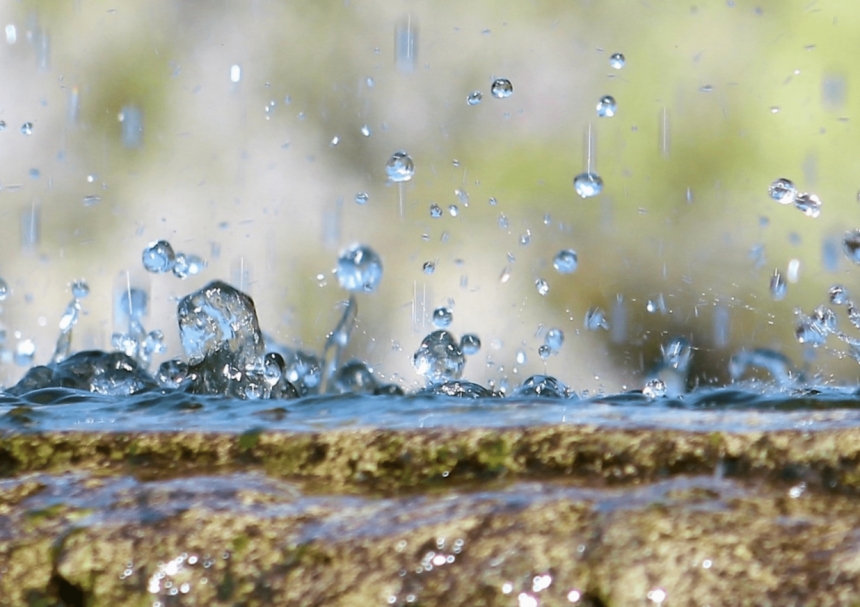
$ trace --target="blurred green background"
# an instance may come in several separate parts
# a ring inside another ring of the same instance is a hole
[[[363,241],[381,254],[386,272],[379,293],[359,295],[359,324],[349,351],[410,388],[420,383],[409,362],[438,305],[453,305],[453,333],[477,332],[485,347],[467,363],[466,377],[482,383],[547,371],[579,390],[639,388],[667,339],[682,335],[694,344],[694,382],[726,382],[728,357],[741,348],[773,347],[825,381],[856,381],[857,362],[843,358],[844,343],[806,352],[793,336],[797,313],[826,302],[831,283],[855,289],[859,270],[841,252],[841,235],[859,225],[860,152],[856,126],[860,4],[845,2],[760,2],[498,1],[312,2],[238,1],[7,1],[0,6],[0,120],[0,274],[12,288],[1,315],[7,334],[3,381],[21,376],[9,354],[21,340],[35,340],[37,364],[49,360],[72,279],[85,278],[93,288],[72,346],[108,348],[116,324],[113,301],[127,281],[150,291],[149,329],[164,329],[171,357],[180,355],[175,322],[176,299],[214,278],[226,278],[255,297],[264,330],[286,344],[320,349],[345,297],[333,272],[340,247]],[[143,272],[139,256],[147,242],[162,238],[209,261],[204,273],[187,281]],[[783,176],[824,200],[817,220],[768,198],[768,184]],[[601,195],[584,201],[575,194],[571,179],[585,169],[585,137],[591,124],[594,141],[593,166],[606,183]],[[402,188],[386,183],[385,162],[399,148],[415,159],[416,176]],[[775,268],[786,274],[791,260],[799,260],[799,273],[782,301],[773,301],[767,285]],[[536,355],[546,328],[560,327],[567,337],[559,354],[544,362]],[[561,248],[576,249],[578,272],[563,277],[552,268],[552,257]],[[586,332],[582,318],[592,305],[607,311],[610,331]],[[508,99],[493,99],[489,86],[496,76],[511,79],[515,93]],[[414,65],[398,57],[397,35],[407,29],[415,48]],[[618,100],[614,118],[598,118],[594,105],[606,93]],[[120,116],[142,118],[142,129],[124,133]],[[662,295],[667,309],[649,314],[645,303]],[[621,71],[608,65],[614,51],[627,57]],[[469,107],[466,96],[482,90],[483,103]],[[539,277],[550,284],[546,297],[534,288]],[[443,218],[430,218],[434,201],[446,211]],[[353,202],[359,190],[370,195],[366,206]],[[430,259],[437,262],[432,276],[421,270]],[[29,137],[19,130],[25,121],[34,124]],[[860,336],[841,315],[841,328]]]

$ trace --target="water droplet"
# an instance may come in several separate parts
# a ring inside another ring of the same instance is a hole
[[[241,68],[239,65],[235,64],[230,67],[230,81],[235,84],[241,80]]]
[[[453,205],[449,205],[448,209],[451,216],[454,217],[458,216],[459,212],[459,210],[457,206],[452,204]]]
[[[843,238],[843,250],[848,259],[855,263],[860,264],[860,228],[846,232]]]
[[[337,264],[337,275],[340,286],[349,291],[357,291],[372,292],[376,291],[381,280],[383,271],[381,259],[371,248],[360,244],[356,244],[340,252]]]
[[[428,261],[424,263],[422,268],[424,273],[429,275],[434,273],[436,268],[436,263],[433,261]]]
[[[455,189],[454,193],[458,200],[460,204],[461,204],[465,207],[469,207],[469,197],[468,193],[464,190],[460,189]]]
[[[366,124],[365,124],[361,127],[360,131],[363,136],[368,137],[371,135],[371,131],[370,127]]]
[[[624,55],[616,52],[611,55],[609,59],[609,63],[612,68],[619,70],[623,68],[626,61]]]
[[[692,347],[689,341],[682,337],[675,337],[661,347],[664,365],[681,372],[686,372],[689,366],[692,354]]]
[[[5,301],[9,293],[9,289],[8,285],[4,279],[0,278],[0,302]]]
[[[600,194],[603,188],[603,181],[601,177],[595,173],[591,172],[586,172],[578,175],[574,178],[573,183],[576,193],[583,198],[589,198]]]
[[[453,320],[453,313],[451,309],[446,307],[441,307],[434,310],[432,315],[432,319],[434,326],[441,329],[449,327]]]
[[[477,105],[482,102],[483,95],[481,91],[474,91],[468,95],[466,100],[468,105],[471,106]]]
[[[824,327],[820,323],[813,320],[812,318],[803,316],[798,322],[795,333],[798,343],[810,345],[817,348],[826,342],[827,332]]]
[[[415,170],[413,160],[406,152],[401,150],[396,152],[391,156],[386,165],[386,171],[389,181],[397,183],[409,181],[413,178]]]
[[[576,251],[569,249],[564,249],[557,253],[553,260],[553,266],[556,271],[561,274],[570,274],[576,271],[578,264],[578,257]]]
[[[78,299],[82,299],[88,296],[90,292],[89,286],[87,282],[81,279],[82,280],[77,280],[71,283],[70,288],[74,298]]]
[[[180,252],[175,255],[175,260],[171,269],[175,276],[182,279],[199,274],[206,266],[206,262],[198,256],[191,254],[185,254]]]
[[[413,365],[417,372],[422,375],[431,383],[436,383],[458,379],[462,376],[465,360],[463,353],[453,335],[445,330],[437,330],[426,336],[413,356]]]
[[[492,206],[496,206],[498,203],[496,198],[495,197],[491,197],[488,199],[488,203]],[[860,192],[858,192],[858,200],[860,200]]]
[[[26,136],[28,136],[32,134],[33,130],[33,124],[30,122],[25,122],[21,127],[21,133]]]
[[[531,234],[528,230],[526,233],[520,235],[519,240],[519,244],[522,246],[528,246],[530,243]]]
[[[617,105],[615,99],[611,96],[608,95],[601,97],[596,106],[596,110],[599,117],[612,117],[616,114]]]
[[[443,211],[441,207],[435,203],[430,204],[430,216],[433,218],[441,218],[443,215]]]
[[[526,364],[527,360],[526,352],[522,349],[518,349],[515,356],[515,360],[517,364],[522,365]]]
[[[542,296],[546,296],[549,291],[549,286],[546,280],[538,278],[535,282],[535,286],[538,293]]]
[[[0,121],[0,131],[4,131],[6,127],[6,125],[5,121],[1,120]]]
[[[509,224],[507,216],[503,213],[499,215],[498,223],[499,227],[503,229],[507,229],[509,226]]]
[[[460,347],[463,353],[470,356],[478,353],[481,348],[481,341],[478,335],[471,333],[467,333],[462,336],[460,343]]]
[[[654,378],[647,381],[643,389],[643,395],[650,399],[654,399],[664,397],[667,389],[664,381],[658,378]]]
[[[803,212],[807,216],[813,218],[819,217],[821,209],[822,203],[818,196],[814,194],[803,192],[805,193],[798,193],[794,200],[795,207]]]
[[[340,140],[339,136],[335,135],[330,142],[329,146],[331,147],[335,147],[339,144]]]
[[[366,205],[369,199],[369,195],[365,192],[358,192],[355,196],[355,202],[360,205]]]
[[[659,293],[656,297],[648,299],[646,303],[646,310],[650,313],[654,313],[659,312],[662,314],[666,314],[667,310],[664,297],[662,293]]]
[[[595,330],[600,329],[609,330],[609,325],[605,317],[605,314],[600,307],[590,307],[585,316],[584,327],[588,330]]]
[[[544,345],[539,346],[538,351],[539,356],[542,360],[546,361],[552,353],[552,351],[550,347],[544,344]]]
[[[512,83],[507,79],[503,78],[499,78],[494,80],[491,86],[491,94],[496,98],[501,99],[509,97],[512,95],[513,91]]]
[[[101,197],[96,195],[88,195],[83,198],[82,202],[84,206],[89,207],[94,205],[101,201]]]
[[[150,272],[155,273],[163,273],[171,270],[175,262],[175,254],[173,249],[169,242],[162,240],[149,243],[142,253],[142,262],[145,269]]]
[[[34,359],[36,348],[35,343],[30,339],[25,339],[17,343],[14,355],[13,360],[16,365],[24,367],[30,367],[32,364]]]
[[[836,284],[831,286],[828,292],[829,302],[835,305],[843,305],[849,303],[849,295],[846,289],[842,285]]]
[[[785,178],[779,178],[770,184],[768,192],[771,198],[781,204],[789,204],[793,203],[797,194],[797,190],[793,182]]]
[[[787,290],[787,284],[779,270],[775,269],[770,281],[770,291],[773,301],[781,301],[785,297]]]
[[[553,352],[559,351],[564,341],[564,335],[562,329],[553,328],[548,331],[544,340],[544,344]]]

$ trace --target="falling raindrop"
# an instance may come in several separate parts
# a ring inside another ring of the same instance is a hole
[[[449,205],[448,209],[451,216],[454,217],[458,216],[459,212],[459,208],[455,205],[451,204],[453,205]]]
[[[513,91],[512,83],[507,79],[503,78],[499,78],[494,80],[491,86],[491,94],[496,98],[501,99],[509,97],[512,95]]]
[[[793,203],[797,194],[797,190],[793,182],[785,178],[779,178],[770,184],[768,192],[771,198],[781,204],[789,204]]]
[[[436,263],[433,261],[429,261],[424,263],[422,268],[424,273],[429,275],[434,273],[436,268]]]
[[[850,302],[849,295],[846,289],[842,285],[836,284],[831,286],[828,292],[828,297],[831,304],[838,305],[843,305]]]
[[[0,278],[0,302],[5,301],[9,293],[9,289],[8,285],[4,279]]]
[[[544,344],[553,352],[559,351],[564,341],[564,335],[562,329],[553,328],[548,331],[544,340]]]
[[[474,106],[480,104],[483,98],[483,95],[481,91],[472,91],[467,97],[466,103],[470,106]]]
[[[145,269],[150,272],[155,273],[160,273],[169,272],[172,268],[175,262],[175,254],[173,249],[169,242],[162,240],[149,243],[142,253],[142,262]]]
[[[774,301],[781,301],[785,297],[787,290],[787,283],[778,269],[775,269],[770,281],[770,290],[771,296]]]
[[[798,193],[794,200],[795,207],[803,212],[807,216],[813,218],[819,217],[821,210],[822,202],[816,194],[805,193]]]
[[[848,259],[855,263],[860,264],[860,228],[846,232],[843,238],[843,250]]]
[[[596,196],[603,190],[603,181],[601,177],[595,173],[591,172],[586,172],[578,175],[574,178],[573,183],[576,193],[583,198],[588,198]]]
[[[371,135],[371,131],[370,127],[366,124],[362,125],[362,126],[360,130],[361,134],[365,137],[369,137]]]
[[[365,192],[358,192],[355,196],[355,202],[360,205],[366,205],[369,199],[369,195]]]
[[[626,61],[624,55],[616,52],[611,55],[609,59],[609,63],[612,68],[619,70],[623,68]]]
[[[191,254],[185,254],[180,252],[175,255],[175,262],[172,267],[172,273],[177,277],[182,279],[199,274],[206,266],[206,262],[198,256]]]
[[[82,299],[88,296],[90,292],[89,286],[87,282],[83,280],[77,280],[71,283],[70,288],[74,298],[78,299]]]
[[[612,117],[616,114],[617,105],[615,99],[611,96],[608,95],[601,97],[596,106],[596,110],[599,117]]]
[[[546,296],[549,291],[549,286],[546,280],[538,278],[535,282],[535,286],[539,295]]]
[[[346,290],[354,292],[358,291],[371,292],[376,291],[381,280],[383,271],[381,259],[371,248],[360,244],[356,244],[340,252],[337,264],[337,275],[340,286]]]
[[[461,336],[460,347],[464,355],[473,355],[478,353],[481,348],[481,341],[477,334],[468,333]]]
[[[585,316],[584,325],[586,329],[591,330],[603,329],[608,331],[609,327],[608,322],[602,309],[598,307],[590,307]]]
[[[441,307],[434,310],[432,315],[432,319],[434,326],[441,329],[449,327],[453,320],[453,313],[451,309],[446,307]]]
[[[27,136],[31,135],[33,131],[33,124],[30,122],[25,122],[21,127],[21,133]]]
[[[553,260],[553,266],[555,270],[561,274],[570,274],[576,271],[578,264],[578,257],[576,251],[569,249],[564,249],[557,253]]]
[[[441,218],[443,215],[443,211],[441,207],[435,203],[430,204],[430,216],[433,218]]]
[[[386,170],[389,181],[399,183],[408,181],[413,178],[415,170],[413,160],[406,152],[401,150],[396,152],[391,156],[386,165]]]

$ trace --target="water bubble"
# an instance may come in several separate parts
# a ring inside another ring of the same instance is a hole
[[[23,123],[20,130],[23,135],[28,136],[32,134],[33,130],[33,124],[30,122],[26,122],[24,123]]]
[[[667,387],[664,381],[658,378],[654,378],[647,381],[642,391],[643,395],[650,399],[654,399],[666,396]]]
[[[818,196],[814,194],[803,192],[805,193],[798,193],[794,200],[795,207],[803,212],[807,216],[813,218],[819,217],[821,209],[822,203]]]
[[[355,196],[355,202],[360,205],[366,205],[369,200],[369,195],[365,192],[358,192]]]
[[[340,286],[346,290],[354,292],[358,291],[371,292],[376,291],[382,278],[383,270],[381,259],[371,248],[364,245],[356,244],[340,252],[337,264],[337,275]]]
[[[481,341],[478,335],[472,333],[468,333],[461,336],[460,347],[463,353],[470,356],[479,353],[481,346]]]
[[[842,243],[844,252],[848,258],[855,263],[860,264],[860,229],[855,229],[848,232],[844,235]]]
[[[849,303],[849,295],[846,289],[842,285],[836,284],[831,286],[828,292],[828,297],[831,304],[838,305],[843,305]]]
[[[596,106],[596,110],[599,117],[612,117],[616,114],[617,105],[614,97],[607,95],[602,97],[601,97]]]
[[[398,183],[408,181],[413,178],[415,170],[413,160],[406,152],[401,150],[396,152],[391,156],[386,165],[386,171],[389,181]]]
[[[169,242],[162,240],[149,243],[142,253],[142,262],[145,269],[150,272],[155,273],[163,273],[171,270],[175,262],[175,254],[173,249]]]
[[[676,337],[661,346],[661,350],[664,364],[668,367],[685,373],[688,368],[692,354],[692,347],[689,341],[682,337]]]
[[[779,178],[770,184],[768,192],[771,198],[781,204],[789,204],[793,203],[797,194],[797,190],[793,182],[785,178]]]
[[[600,329],[609,330],[609,325],[607,320],[606,320],[604,311],[599,307],[591,307],[586,313],[584,323],[585,328],[588,330],[595,330]]]
[[[549,291],[549,286],[546,280],[538,278],[535,282],[535,286],[539,295],[546,296]]]
[[[455,205],[451,204],[453,205],[449,205],[448,209],[451,216],[454,217],[458,216],[459,212],[459,208]]]
[[[611,55],[609,59],[609,63],[612,68],[619,70],[623,68],[626,61],[624,55],[616,52]]]
[[[443,215],[443,211],[441,207],[435,203],[430,204],[430,216],[433,218],[441,218]]]
[[[436,383],[458,379],[462,376],[465,360],[463,353],[453,335],[445,330],[437,330],[426,336],[413,356],[412,363],[417,372],[422,375],[431,383]]]
[[[469,106],[473,106],[478,104],[482,102],[483,95],[481,91],[474,91],[468,95],[466,101]]]
[[[503,78],[499,78],[494,80],[491,86],[491,94],[496,98],[501,99],[509,97],[512,95],[513,91],[512,83],[507,79]]]
[[[423,264],[422,268],[424,273],[429,275],[434,273],[434,272],[436,268],[436,263],[433,261],[428,261]]]
[[[446,307],[441,307],[434,310],[432,316],[433,325],[439,328],[447,328],[453,322],[453,313],[451,309]]]
[[[558,252],[553,259],[553,266],[556,271],[561,274],[570,274],[576,271],[578,264],[578,257],[576,251],[569,249],[565,249]]]
[[[185,254],[180,252],[175,255],[175,261],[171,270],[175,276],[182,279],[199,274],[206,266],[206,262],[201,258],[192,254]]]
[[[497,199],[495,197],[491,197],[488,199],[488,203],[492,206],[496,206],[498,203]],[[860,193],[858,193],[858,197],[860,197]]]
[[[0,278],[0,302],[5,301],[10,291],[8,285],[4,279]]]
[[[586,172],[578,175],[574,178],[573,183],[576,193],[583,198],[589,198],[600,194],[603,188],[603,181],[601,177],[595,173],[591,172]]]
[[[770,290],[771,296],[774,301],[781,301],[785,297],[787,290],[787,283],[778,269],[775,269],[770,281]]]
[[[553,328],[548,331],[544,340],[544,344],[553,352],[560,350],[564,340],[564,335],[562,329]]]

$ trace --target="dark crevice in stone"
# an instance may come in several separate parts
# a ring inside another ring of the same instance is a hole
[[[85,607],[87,603],[84,591],[78,586],[71,583],[58,573],[55,573],[50,581],[51,587],[55,588],[61,603],[64,607]]]

